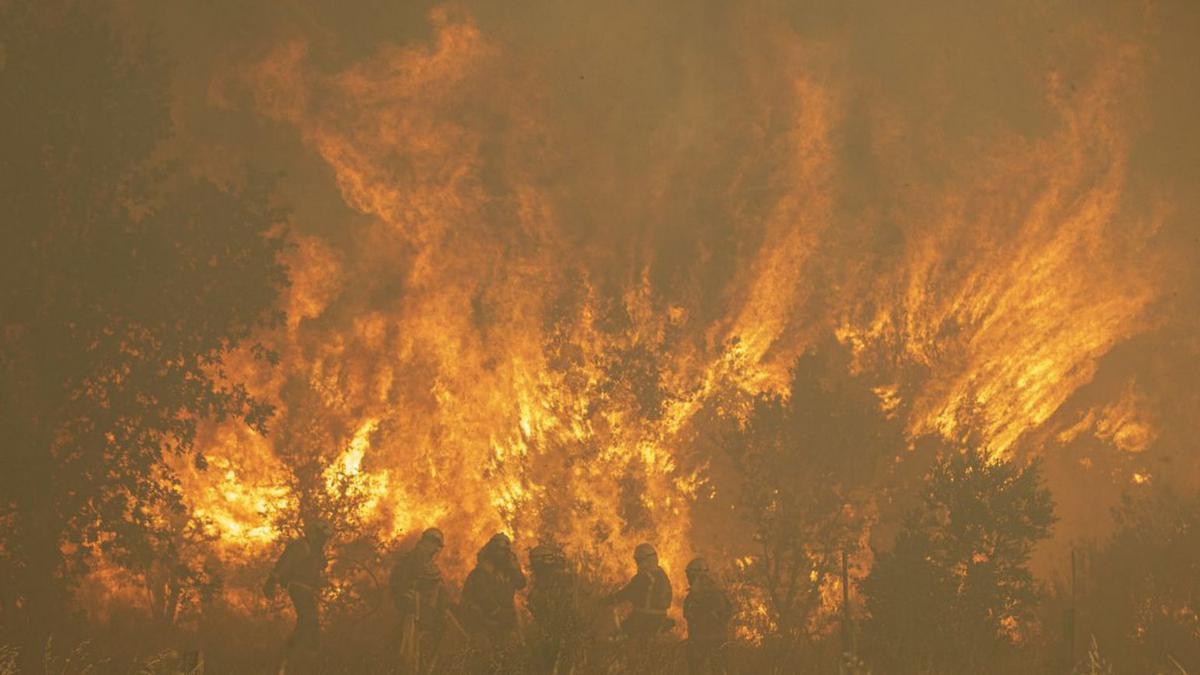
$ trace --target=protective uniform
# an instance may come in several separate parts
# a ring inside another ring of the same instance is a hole
[[[290,663],[300,651],[316,652],[319,645],[319,591],[327,561],[324,552],[324,545],[330,533],[328,525],[320,522],[306,528],[306,537],[292,541],[284,549],[267,581],[264,591],[268,597],[274,598],[278,586],[282,585],[288,594],[296,614],[296,625],[288,640],[286,649]]]
[[[572,666],[584,633],[584,623],[580,606],[578,586],[574,575],[568,566],[564,553],[556,545],[543,543],[531,549],[529,556],[532,574],[532,582],[528,597],[528,607],[534,619],[536,629],[534,649],[535,661],[540,672],[569,672]]]
[[[636,547],[634,555],[638,570],[634,577],[621,589],[607,598],[610,603],[631,603],[632,611],[621,627],[622,632],[632,637],[647,638],[670,629],[675,623],[666,616],[673,597],[671,585],[668,576],[658,563],[657,553],[651,544],[643,543]]]
[[[422,658],[431,658],[440,635],[448,604],[436,558],[444,544],[444,535],[436,528],[430,528],[424,532],[416,545],[397,559],[391,571],[389,582],[393,602],[401,616],[400,658],[403,668],[410,672],[419,672]]]
[[[526,587],[527,581],[506,534],[501,533],[492,537],[478,553],[476,566],[468,575],[463,585],[462,600],[464,617],[472,633],[495,646],[515,638],[519,629],[514,599],[515,592]]]
[[[729,635],[729,623],[733,613],[732,605],[727,596],[710,574],[709,567],[703,558],[695,558],[686,568],[689,590],[683,605],[684,616],[687,622],[688,632],[687,650],[689,671],[692,675],[726,672],[720,656],[720,649],[727,642]]]
[[[577,596],[576,580],[568,567],[564,553],[554,545],[541,544],[530,550],[530,559],[533,581],[528,597],[528,607],[535,620],[546,627],[560,627],[577,621],[579,612]]]

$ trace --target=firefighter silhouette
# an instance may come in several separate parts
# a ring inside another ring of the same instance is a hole
[[[670,630],[675,623],[666,615],[673,598],[671,583],[666,573],[659,564],[657,552],[650,543],[642,543],[637,546],[634,553],[637,570],[633,578],[622,588],[605,599],[610,604],[630,604],[631,612],[621,626],[621,633],[633,638],[645,639]]]
[[[448,602],[436,558],[444,546],[444,535],[438,528],[426,529],[414,547],[398,557],[390,573],[389,585],[393,603],[401,616],[401,631],[399,653],[403,670],[407,672],[421,672],[422,663],[433,658],[447,614]]]
[[[324,549],[331,532],[330,526],[321,520],[305,526],[305,535],[288,543],[275,565],[264,587],[265,596],[272,599],[276,596],[278,587],[282,586],[288,594],[296,614],[296,624],[286,643],[285,661],[289,670],[314,661],[319,648],[319,594],[327,561]]]
[[[733,614],[733,607],[727,595],[712,576],[707,563],[703,558],[695,558],[687,565],[686,574],[690,588],[682,606],[688,630],[687,651],[689,673],[693,675],[716,675],[725,672],[724,662],[720,657],[722,648],[729,639],[729,624]]]
[[[577,578],[569,566],[561,548],[551,543],[542,543],[530,550],[529,556],[532,579],[527,599],[528,608],[533,617],[535,630],[533,644],[535,666],[539,672],[561,673],[573,669],[576,655],[583,641],[585,626]]]
[[[514,600],[515,593],[526,586],[527,581],[513,550],[511,541],[506,534],[497,533],[478,552],[476,565],[468,575],[464,583],[462,594],[462,612],[469,631],[486,646],[501,647],[519,638],[520,627]]]

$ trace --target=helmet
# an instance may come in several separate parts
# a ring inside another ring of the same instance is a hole
[[[641,543],[635,548],[634,555],[635,560],[639,561],[657,557],[657,553],[654,547],[649,543]]]
[[[529,557],[531,565],[542,567],[553,567],[565,564],[565,556],[563,552],[557,545],[548,543],[541,543],[529,550]]]
[[[433,544],[439,549],[444,548],[444,536],[441,530],[435,527],[432,527],[425,530],[420,537],[420,542]]]
[[[510,537],[505,533],[501,532],[492,536],[486,545],[489,547],[493,547],[503,549],[511,549],[512,543]]]
[[[707,562],[704,558],[698,557],[688,563],[685,571],[690,576],[708,574],[709,572],[709,567]]]

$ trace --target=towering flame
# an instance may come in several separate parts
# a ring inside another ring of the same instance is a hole
[[[912,404],[911,431],[955,435],[963,418],[977,416],[978,430],[997,454],[1006,451],[1022,433],[1045,422],[1073,391],[1092,379],[1098,359],[1119,342],[1147,328],[1145,310],[1157,292],[1153,260],[1141,245],[1159,226],[1159,214],[1121,211],[1129,149],[1131,91],[1136,91],[1139,52],[1127,46],[1108,56],[1089,82],[1068,92],[1057,74],[1047,77],[1047,100],[1057,119],[1057,129],[1042,138],[1003,137],[981,148],[952,184],[915,191],[916,198],[893,194],[897,208],[887,214],[906,232],[903,259],[874,297],[852,307],[840,334],[862,351],[878,345],[885,358],[918,365],[923,372],[918,381],[904,382]],[[904,167],[894,166],[894,175],[905,177]]]
[[[951,143],[934,121],[912,119],[869,82],[853,78],[838,44],[807,38],[758,10],[729,10],[739,56],[710,75],[737,82],[720,101],[684,66],[664,119],[591,92],[548,58],[533,58],[502,33],[490,34],[469,11],[455,6],[429,13],[430,37],[402,46],[386,44],[362,59],[327,59],[310,38],[286,37],[260,56],[214,75],[208,101],[225,111],[249,111],[260,125],[300,141],[304,161],[321,167],[309,185],[335,186],[342,210],[296,215],[286,327],[265,337],[283,356],[275,372],[248,371],[258,394],[280,405],[273,433],[264,439],[232,426],[209,428],[204,439],[208,468],[179,465],[186,501],[216,527],[221,555],[241,560],[264,555],[297,505],[292,489],[297,458],[315,457],[324,489],[333,497],[354,493],[352,516],[366,532],[392,543],[433,524],[448,532],[447,568],[461,579],[480,545],[495,531],[510,531],[521,549],[548,538],[559,541],[598,578],[613,581],[627,572],[637,542],[657,541],[668,571],[680,575],[689,556],[710,548],[691,519],[712,448],[693,439],[691,420],[716,391],[780,391],[795,355],[830,332],[855,353],[854,368],[877,384],[881,407],[903,417],[910,435],[977,433],[998,456],[1044,425],[1093,376],[1106,353],[1154,323],[1148,311],[1162,291],[1143,244],[1161,224],[1162,210],[1126,198],[1143,52],[1137,44],[1107,43],[1083,74],[1041,73],[1045,123],[1033,130],[996,129]],[[1094,433],[1135,451],[1155,437],[1135,392],[1128,388],[1060,436]],[[589,105],[613,111],[603,124],[588,115]]]

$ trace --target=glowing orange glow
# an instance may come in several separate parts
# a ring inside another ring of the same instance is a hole
[[[283,355],[279,372],[249,377],[258,393],[279,404],[282,425],[303,414],[284,386],[291,377],[310,389],[335,423],[322,476],[330,495],[349,488],[364,496],[355,516],[388,545],[434,524],[448,532],[444,564],[452,580],[466,575],[477,547],[496,531],[510,532],[520,548],[555,538],[596,577],[612,583],[630,573],[632,548],[644,539],[656,542],[666,571],[679,579],[689,557],[711,546],[692,519],[710,465],[695,459],[694,416],[723,392],[781,391],[794,357],[829,330],[855,354],[854,368],[871,376],[882,410],[903,418],[909,435],[979,433],[994,454],[1005,455],[1023,434],[1038,428],[1094,376],[1100,357],[1149,326],[1145,312],[1160,291],[1153,273],[1135,270],[1123,242],[1155,230],[1156,213],[1132,218],[1120,209],[1130,155],[1124,96],[1137,77],[1138,50],[1122,47],[1076,91],[1051,74],[1045,81],[1045,105],[1055,112],[1053,129],[1039,137],[998,134],[978,141],[978,157],[950,165],[941,183],[911,176],[899,139],[922,132],[882,105],[872,115],[874,154],[892,180],[883,188],[894,211],[863,216],[894,223],[902,235],[898,253],[869,270],[861,260],[831,271],[820,247],[841,234],[839,137],[846,123],[845,92],[828,73],[837,55],[781,29],[769,34],[786,58],[773,66],[780,79],[748,78],[773,108],[721,205],[746,242],[716,312],[699,300],[667,294],[656,285],[650,255],[613,281],[596,246],[571,229],[581,208],[553,179],[561,138],[542,106],[539,77],[461,10],[436,9],[428,44],[389,48],[333,73],[312,63],[305,41],[287,41],[250,66],[214,80],[211,101],[224,107],[245,91],[257,116],[294,134],[329,174],[346,208],[346,222],[304,226],[293,240],[286,326],[266,338]],[[279,521],[296,508],[279,434],[261,439],[230,424],[205,431],[206,471],[179,462],[183,493],[194,514],[210,521],[225,559],[263,559],[280,538]],[[1136,390],[1098,406],[1059,440],[1090,433],[1132,454],[1146,449],[1157,433]],[[840,579],[821,583],[821,605],[831,614],[840,603]],[[761,598],[739,608],[751,624],[770,630]],[[770,207],[753,212],[744,204],[765,194]],[[855,576],[871,564],[863,552]]]
[[[1137,51],[1118,49],[1107,72],[1089,86],[1069,95],[1055,76],[1047,81],[1048,101],[1061,118],[1059,132],[1033,143],[1014,138],[982,153],[978,175],[969,175],[949,192],[918,197],[919,208],[905,210],[937,224],[914,228],[906,261],[894,279],[898,302],[882,304],[880,311],[847,321],[839,335],[863,354],[882,346],[899,348],[906,358],[931,370],[931,381],[914,397],[910,431],[957,434],[963,415],[980,415],[981,430],[994,452],[1004,453],[1021,433],[1045,422],[1072,392],[1092,379],[1097,359],[1115,344],[1145,328],[1144,311],[1156,292],[1154,281],[1120,244],[1131,230],[1145,236],[1158,226],[1156,215],[1132,223],[1118,213],[1128,160],[1127,127],[1116,111],[1125,86],[1136,77]],[[1129,427],[1122,438],[1134,445],[1149,432]]]

